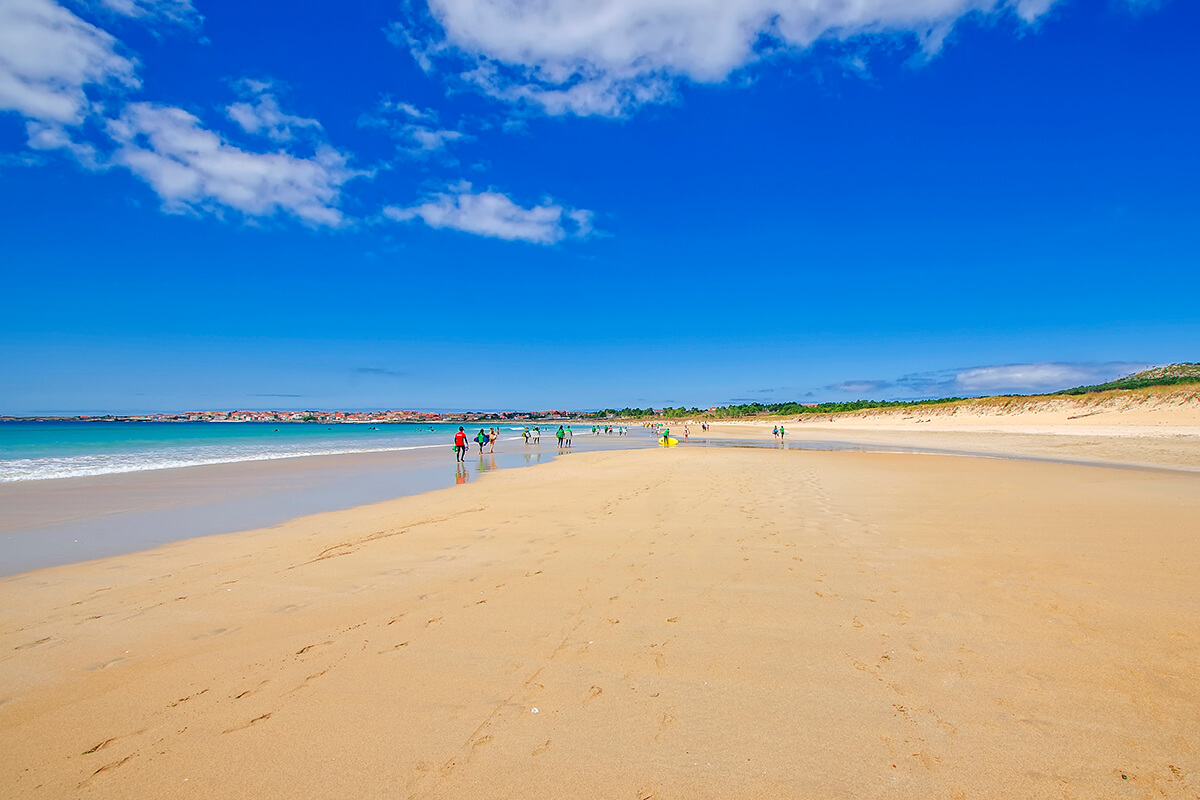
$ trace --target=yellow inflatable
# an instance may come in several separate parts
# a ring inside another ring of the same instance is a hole
[[[678,444],[678,440],[674,438],[662,437],[659,441],[660,446],[674,446]]]

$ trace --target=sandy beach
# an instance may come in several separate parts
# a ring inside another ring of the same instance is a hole
[[[782,423],[788,432],[784,440],[798,446],[851,446],[1044,459],[1077,463],[1134,465],[1200,470],[1200,397],[1195,388],[1154,387],[1131,392],[1045,398],[986,398],[941,406],[875,409],[827,416],[813,414],[757,421],[715,422],[707,433],[694,424],[689,426],[692,439],[773,441],[771,429]],[[671,424],[674,433],[683,433],[683,420]]]
[[[414,797],[1196,797],[1200,792],[1200,604],[1195,577],[1200,566],[1200,476],[1187,472],[928,455],[682,447],[639,451],[583,453],[422,495],[300,519],[268,529],[183,541],[140,553],[31,572],[0,581],[0,782],[7,797],[261,798]]]

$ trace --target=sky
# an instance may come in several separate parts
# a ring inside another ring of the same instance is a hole
[[[365,2],[151,0],[0,0],[0,414],[172,411],[200,408],[576,409],[957,396],[1055,390],[1200,356],[1200,54],[1195,45],[1200,6],[1186,0],[452,0]]]

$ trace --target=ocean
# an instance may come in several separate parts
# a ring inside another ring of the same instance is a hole
[[[494,453],[480,454],[473,442],[466,462],[457,463],[451,449],[459,423],[414,424],[49,422],[0,422],[0,576],[151,548],[179,539],[267,527],[298,516],[353,507],[473,482],[492,470],[532,466],[561,456],[553,436],[557,423],[543,424],[541,444],[521,442],[522,425],[504,424]],[[585,435],[591,425],[575,425],[575,451],[656,447],[655,436],[639,428],[626,437]],[[472,439],[481,426],[464,426]]]
[[[262,423],[184,423],[69,421],[0,421],[0,483],[7,482],[104,475],[195,466],[271,460],[308,456],[446,448],[448,452],[460,423],[380,423],[376,424]],[[523,426],[501,425],[501,440],[518,439]],[[465,426],[472,437],[482,426]]]

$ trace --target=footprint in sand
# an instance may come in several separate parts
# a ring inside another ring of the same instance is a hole
[[[252,719],[242,725],[222,731],[226,734],[246,729],[261,721],[264,721],[268,719],[272,716],[272,712],[268,712]]]
[[[59,641],[56,637],[45,637],[35,641],[16,646],[12,649],[19,650],[30,649],[47,645],[48,644]]]
[[[551,739],[547,739],[543,744],[534,749],[531,753],[532,756],[538,756],[544,753],[550,748],[552,741]]]
[[[130,659],[122,656],[123,657],[118,657],[102,662],[95,662],[86,666],[84,670],[91,671],[99,671],[121,663],[130,661]]]

